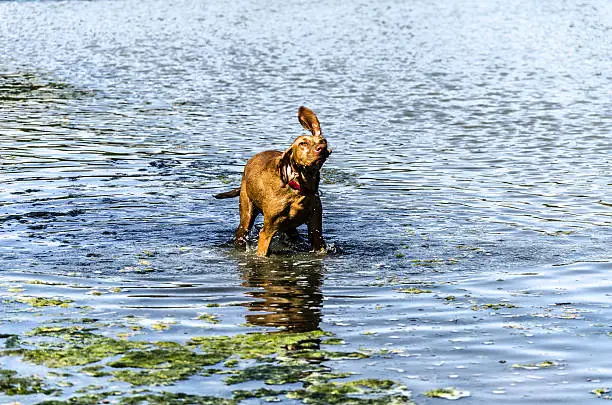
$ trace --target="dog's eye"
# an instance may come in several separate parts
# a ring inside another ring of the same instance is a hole
[[[299,143],[299,146],[306,146],[309,144],[305,141],[303,141]]]

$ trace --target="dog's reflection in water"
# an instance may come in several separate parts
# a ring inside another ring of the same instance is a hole
[[[239,265],[244,280],[243,286],[253,288],[247,295],[257,299],[247,304],[249,312],[246,316],[247,323],[259,326],[275,327],[294,332],[306,332],[318,329],[321,318],[321,310],[323,298],[321,291],[322,281],[322,265],[319,259],[308,261],[296,261],[290,258],[286,260],[250,260]]]

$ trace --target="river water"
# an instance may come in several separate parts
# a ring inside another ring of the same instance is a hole
[[[469,404],[592,403],[602,401],[590,391],[612,385],[612,342],[612,172],[612,3],[606,0],[547,2],[460,1],[298,2],[107,0],[103,1],[0,1],[0,293],[6,303],[20,295],[63,296],[91,309],[88,316],[103,320],[137,316],[145,327],[139,339],[184,341],[197,334],[230,334],[279,329],[302,331],[320,329],[337,335],[352,350],[386,351],[387,355],[344,364],[365,378],[390,378],[408,387],[416,404],[440,403],[421,394],[434,388],[451,386],[470,391]],[[333,152],[323,169],[321,189],[328,254],[319,256],[277,240],[269,260],[233,248],[230,242],[238,220],[237,200],[215,200],[211,195],[238,186],[244,162],[257,151],[286,148],[302,131],[295,115],[300,104],[315,110]],[[45,312],[39,318],[6,305],[0,314],[1,333],[21,335],[56,316]],[[220,322],[203,329],[192,318],[212,303]],[[44,397],[10,397],[0,392],[0,402],[35,403]],[[11,357],[0,357],[0,368],[29,369]],[[184,382],[175,389],[202,395],[201,389]],[[146,329],[151,323],[169,322],[166,331]],[[546,362],[547,367],[518,367]]]

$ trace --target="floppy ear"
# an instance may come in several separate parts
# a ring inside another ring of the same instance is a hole
[[[313,136],[318,136],[318,137],[322,136],[319,120],[314,112],[308,108],[300,105],[298,112],[298,119],[303,127],[311,132]]]
[[[289,172],[291,167],[292,147],[289,147],[282,155],[279,162],[279,171],[280,177],[284,185],[288,183],[292,179],[289,179]]]

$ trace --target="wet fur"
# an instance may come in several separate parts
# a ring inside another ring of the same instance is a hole
[[[313,135],[304,135],[296,138],[290,147],[284,152],[273,150],[258,153],[247,162],[243,174],[241,187],[214,196],[218,198],[230,198],[239,196],[240,222],[235,235],[235,243],[240,246],[246,246],[247,236],[259,214],[263,212],[264,220],[263,227],[259,235],[257,254],[261,256],[268,256],[271,238],[279,231],[296,235],[296,227],[307,223],[309,239],[313,250],[318,251],[325,249],[325,244],[322,233],[322,207],[318,191],[321,167],[331,152],[327,145],[327,141],[323,137],[318,119],[314,112],[303,106],[298,109],[298,121]]]

